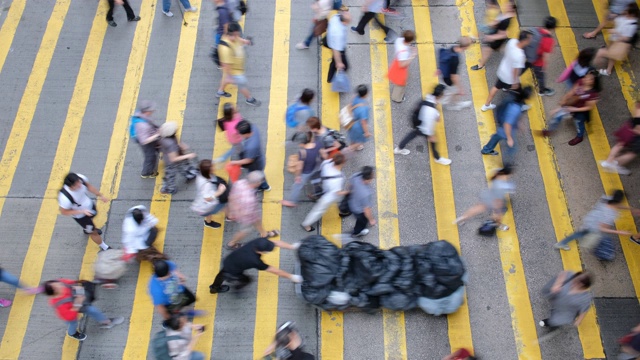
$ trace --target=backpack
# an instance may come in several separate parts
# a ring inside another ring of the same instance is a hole
[[[438,56],[438,68],[443,78],[447,78],[451,77],[450,68],[450,61],[453,57],[458,55],[450,48],[440,48]]]
[[[532,63],[536,61],[540,58],[540,47],[543,38],[550,38],[551,36],[550,34],[544,33],[538,28],[535,28],[529,31],[532,33],[532,38],[530,43],[524,49],[527,62]]]
[[[339,115],[339,118],[341,126],[345,129],[350,129],[353,124],[353,112],[355,108],[359,107],[364,105],[364,103],[360,103],[354,106],[348,105],[342,108]]]
[[[245,1],[244,0],[240,0],[238,6],[238,10],[242,13],[240,14],[244,15],[248,12],[248,8]]]
[[[132,116],[129,130],[130,135],[130,139],[137,140],[136,137],[135,125],[138,123],[143,122],[147,121],[146,120],[137,116]]]
[[[435,104],[425,100],[422,100],[419,104],[415,109],[412,115],[411,121],[412,129],[416,129],[421,125],[422,121],[419,117],[420,112],[423,106],[427,106],[431,107],[435,109]]]
[[[221,39],[218,45],[218,46],[212,48],[212,51],[210,55],[213,61],[217,66],[221,66],[221,64],[219,56],[219,51],[218,49],[220,45],[228,47],[230,47],[230,45],[226,42],[222,40]]]
[[[75,200],[67,190],[63,186],[60,190],[60,194],[61,192],[72,204],[80,208],[81,204],[77,203]],[[80,179],[83,185],[86,185],[86,183],[81,177]]]
[[[308,197],[313,201],[317,201],[324,193],[323,185],[323,181],[325,180],[344,177],[342,174],[333,176],[322,176],[322,170],[325,165],[334,160],[329,160],[324,162],[323,162],[319,169],[313,172],[309,181],[309,189],[307,192]]]
[[[152,346],[154,355],[156,360],[173,360],[169,353],[168,341],[178,340],[182,338],[181,336],[177,335],[173,335],[169,336],[166,334],[166,330],[161,330],[155,334],[152,340]]]
[[[211,181],[212,184],[216,185],[216,190],[219,185],[223,185],[225,186],[225,190],[218,198],[218,202],[222,204],[228,203],[228,200],[230,192],[230,186],[225,180],[218,176],[215,176],[216,179]]]
[[[337,131],[332,129],[328,129],[327,134],[326,134],[322,137],[322,141],[324,148],[327,148],[332,147],[334,142],[337,141],[340,143],[340,147],[337,149],[340,150],[344,149],[347,145],[346,138],[344,135]]]
[[[638,27],[636,30],[629,41],[627,42],[631,44],[631,46],[635,48],[637,44],[639,38]],[[637,21],[631,24],[638,26],[637,25]]]
[[[298,102],[295,102],[287,107],[285,117],[286,123],[288,127],[292,127],[293,128],[298,126],[300,124],[296,121],[295,116],[297,112],[307,110],[312,110],[309,106],[302,104]]]
[[[340,10],[342,6],[342,0],[333,0],[333,10]]]

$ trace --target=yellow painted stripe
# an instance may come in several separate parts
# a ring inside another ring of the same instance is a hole
[[[341,360],[344,356],[344,321],[343,312],[339,311],[322,311],[321,316],[321,325],[320,354],[323,359]],[[325,77],[328,72],[329,67],[332,57],[332,51],[320,45],[321,57],[321,72],[319,75],[322,94],[321,99],[321,118],[325,126],[335,129],[340,129],[340,124],[336,115],[339,113],[340,100],[339,94],[331,91],[331,85],[325,81]],[[341,233],[341,221],[337,210],[333,205],[322,218],[321,234],[338,246],[341,246],[341,242],[334,239],[332,235]]]
[[[0,71],[2,71],[5,62],[13,41],[17,28],[25,7],[26,0],[16,0],[11,2],[10,6],[0,32]]]
[[[443,166],[434,162],[433,157],[429,156],[430,162],[436,219],[439,239],[445,239],[451,243],[461,252],[458,227],[452,223],[457,219],[450,166]],[[416,34],[420,74],[421,86],[423,94],[431,92],[434,86],[438,84],[438,78],[430,75],[435,73],[437,69],[433,35],[431,26],[416,26]],[[471,329],[468,305],[465,295],[465,301],[458,311],[448,316],[448,326],[449,340],[452,351],[460,348],[473,349]],[[427,0],[413,0],[414,24],[432,24]],[[441,112],[441,120],[437,126],[438,148],[441,156],[448,157],[448,150],[444,123],[446,119]]]
[[[601,119],[598,109],[591,112],[591,120],[587,127],[590,142],[594,158],[598,164],[598,170],[605,192],[610,193],[617,189],[624,189],[618,174],[603,171],[599,165],[600,161],[606,159],[610,151],[610,147]],[[625,256],[636,295],[640,299],[640,253],[633,248],[635,245],[630,242],[627,237],[620,237],[622,249]],[[563,57],[567,65],[575,59],[578,54],[578,47],[573,33],[569,31],[566,32],[555,30],[563,36],[558,35],[558,41],[561,48]],[[635,223],[630,211],[621,211],[620,216],[616,223],[617,228],[637,232]],[[564,7],[560,7],[553,2],[549,2],[549,7],[551,15],[558,18],[559,22],[563,26],[569,27],[570,23]],[[635,100],[624,95],[630,108],[634,105],[630,102]],[[623,93],[626,93],[623,86]]]
[[[4,205],[31,123],[57,42],[63,24],[70,4],[70,0],[60,0],[55,4],[22,99],[0,165],[0,212]],[[40,282],[41,275],[57,215],[58,209],[55,192],[47,190],[37,220],[41,226],[35,227],[24,261],[20,277],[25,283],[34,284]],[[0,345],[0,359],[15,359],[19,357],[23,341],[34,300],[34,296],[24,297],[18,294],[21,299],[14,302],[10,312],[4,336]],[[71,161],[77,140],[77,132],[83,116],[75,117],[69,112],[63,128],[50,176],[47,189],[58,188],[69,167],[59,169],[58,164],[64,164]],[[74,96],[78,96],[78,86],[83,86],[86,81],[91,85],[93,73],[91,77],[77,80]],[[95,70],[95,64],[87,64],[87,50],[82,63]],[[99,55],[100,45],[96,51]],[[101,35],[98,41],[102,40]]]
[[[508,211],[502,221],[511,228],[507,231],[498,231],[499,248],[508,300],[510,307],[517,354],[520,359],[541,359],[540,347],[537,342],[537,335],[519,247],[519,243],[512,211]],[[487,83],[484,70],[469,72],[472,94],[479,134],[481,144],[487,143],[490,137],[496,130],[492,111],[484,112],[478,111],[484,103],[488,95]],[[473,9],[473,3],[457,0],[457,5],[461,8],[462,20],[461,28],[463,33],[471,32],[475,34],[476,24]],[[502,167],[501,158],[482,156],[487,178],[493,173],[495,169]],[[476,45],[467,50],[466,58],[466,64],[468,68],[475,64],[480,57],[480,46]]]
[[[268,110],[268,123],[266,152],[265,157],[268,161],[265,171],[266,178],[272,190],[264,193],[262,219],[265,230],[279,229],[281,225],[282,207],[279,202],[283,197],[285,148],[282,144],[286,136],[285,122],[281,119],[286,111],[288,94],[291,5],[291,0],[276,0],[273,33],[273,52],[271,66],[270,100]],[[273,334],[277,326],[278,300],[278,291],[279,277],[263,272],[259,272],[256,305],[256,312],[254,332],[254,358],[259,358],[274,337],[264,334]],[[263,257],[265,262],[273,266],[279,266],[280,260],[279,248]]]
[[[370,27],[370,48],[372,83],[372,96],[371,101],[373,118],[372,125],[373,129],[376,163],[377,203],[378,209],[379,241],[380,247],[386,249],[400,245],[397,202],[395,165],[393,153],[393,137],[390,99],[389,82],[386,76],[388,70],[387,47],[384,41],[385,34],[381,29],[375,30]],[[406,334],[404,312],[396,312],[384,309],[383,314],[384,342],[385,360],[394,360],[407,359]]]
[[[188,92],[192,69],[200,15],[200,11],[193,13],[184,13],[188,26],[181,26],[181,29],[168,104],[167,119],[176,122],[179,128],[178,137],[182,128],[186,106]],[[150,333],[155,310],[147,290],[148,285],[152,272],[152,265],[145,261],[140,267],[131,316],[127,342],[124,350],[123,359],[143,359],[147,357],[150,338]],[[150,212],[154,214],[159,220],[158,227],[165,230],[160,231],[154,244],[159,251],[163,251],[171,201],[171,196],[161,194],[162,174],[156,178],[154,193],[151,200]],[[200,7],[200,0],[195,0],[190,3],[196,7]],[[127,112],[122,115],[129,117],[134,107],[129,107]],[[153,3],[150,7],[154,10]],[[126,125],[121,127],[126,130]]]
[[[204,325],[211,332],[206,336],[201,337],[194,348],[194,350],[199,351],[205,354],[205,359],[209,359],[211,355],[215,333],[215,319],[217,303],[217,295],[211,295],[209,292],[209,285],[213,282],[213,278],[220,270],[224,230],[225,226],[224,213],[222,212],[215,216],[215,220],[221,224],[220,229],[212,229],[205,226],[202,242],[197,284],[195,309],[205,311],[206,315],[198,318],[197,322]],[[213,159],[220,157],[230,149],[231,145],[227,140],[225,133],[219,130],[216,123],[216,127],[214,143]],[[222,118],[223,114],[224,104],[229,103],[236,105],[237,101],[237,87],[234,85],[229,85],[226,90],[232,96],[228,98],[221,97],[218,108],[217,119]],[[227,174],[223,167],[216,168],[216,174],[221,177],[226,178]],[[242,17],[239,23],[244,28],[245,17]]]

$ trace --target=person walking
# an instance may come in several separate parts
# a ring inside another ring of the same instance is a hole
[[[68,327],[67,332],[68,336],[77,340],[83,341],[87,338],[86,334],[79,331],[78,326],[78,317],[79,313],[92,318],[99,322],[101,329],[110,329],[124,322],[124,318],[120,317],[108,318],[97,308],[90,304],[90,294],[87,294],[81,283],[77,281],[68,279],[47,280],[43,285],[44,292],[49,298],[48,302],[50,306],[54,308],[58,317],[67,323]]]
[[[138,105],[138,109],[132,117],[131,122],[132,129],[131,133],[132,137],[140,146],[143,152],[144,158],[141,176],[143,179],[150,178],[154,178],[158,176],[157,168],[158,164],[159,138],[160,140],[159,127],[153,120],[152,116],[156,109],[156,104],[148,100],[142,100]]]
[[[414,111],[413,118],[415,128],[404,137],[400,143],[394,150],[394,154],[404,155],[408,155],[411,151],[405,148],[416,136],[424,136],[431,147],[432,154],[436,163],[443,165],[450,165],[452,161],[447,158],[441,157],[437,150],[437,140],[435,132],[436,123],[440,120],[440,113],[436,107],[444,93],[445,86],[439,83],[434,89],[432,93],[425,96],[425,100],[420,103],[419,108]]]
[[[603,19],[593,31],[587,32],[583,34],[583,38],[588,39],[595,39],[600,32],[604,28],[617,18],[622,15],[627,8],[629,4],[635,3],[635,0],[610,0],[608,10]]]
[[[215,160],[216,163],[222,163],[228,159],[236,152],[240,152],[242,140],[243,139],[236,129],[237,124],[242,120],[242,116],[232,104],[227,102],[223,107],[223,117],[217,120],[218,128],[225,133],[228,141],[232,146],[225,154]]]
[[[190,151],[188,146],[180,141],[177,136],[178,125],[174,122],[167,122],[159,128],[160,139],[159,142],[165,163],[165,174],[160,192],[163,194],[177,194],[176,178],[179,172],[189,181],[194,180],[198,172],[190,160],[196,158],[196,154]]]
[[[281,201],[281,205],[288,207],[296,207],[300,196],[300,194],[306,184],[308,183],[316,169],[321,159],[320,151],[322,147],[317,143],[313,132],[309,131],[306,134],[303,144],[298,152],[298,160],[294,174],[295,179],[288,196],[287,199]]]
[[[394,33],[395,32],[379,20],[378,14],[381,14],[384,7],[384,0],[366,0],[362,8],[363,14],[357,26],[355,27],[351,27],[351,31],[359,34],[360,35],[364,35],[364,27],[373,19],[378,25],[385,33],[384,41],[387,42],[391,41],[391,38]]]
[[[507,30],[509,28],[511,20],[516,16],[516,6],[514,0],[509,0],[505,6],[505,11],[503,14],[499,15],[492,27],[493,27],[491,34],[486,34],[483,39],[487,46],[481,48],[481,58],[477,65],[471,66],[471,70],[477,71],[483,69],[491,55],[495,52],[498,52],[502,46],[504,44],[509,40]]]
[[[275,339],[265,350],[263,354],[264,358],[269,358],[270,355],[274,355],[276,360],[315,360],[314,356],[304,351],[304,341],[298,329],[293,321],[287,321],[277,329]]]
[[[344,146],[335,136],[336,131],[328,128],[324,126],[319,118],[314,116],[309,118],[306,123],[306,124],[310,131],[314,133],[314,137],[320,149],[320,153],[323,159],[326,159],[338,153]]]
[[[374,170],[372,166],[364,166],[360,171],[352,176],[349,180],[347,187],[349,189],[348,200],[349,209],[356,219],[355,226],[351,234],[352,237],[361,237],[370,233],[366,226],[375,226],[377,222],[373,215],[372,197],[373,195],[372,183],[375,177]]]
[[[265,271],[290,280],[295,283],[301,283],[303,279],[300,275],[295,275],[267,264],[262,261],[261,256],[271,252],[276,247],[291,250],[296,250],[300,244],[290,244],[280,241],[271,241],[264,237],[260,237],[251,241],[230,253],[222,262],[222,268],[215,278],[213,282],[209,287],[209,292],[212,294],[228,292],[230,289],[230,285],[224,285],[224,282],[230,282],[235,284],[234,289],[240,290],[251,282],[251,278],[244,274],[245,270],[256,269],[260,271]]]
[[[367,142],[371,135],[369,131],[368,121],[370,117],[370,106],[367,99],[369,91],[366,85],[362,84],[356,88],[357,96],[352,100],[351,105],[353,119],[349,125],[348,134],[350,142],[350,149],[356,151],[360,151],[364,149],[364,143]]]
[[[589,272],[579,272],[563,271],[543,288],[543,295],[548,299],[551,304],[551,312],[549,317],[540,321],[538,325],[555,330],[561,326],[568,325],[572,325],[576,327],[580,325],[591,305],[592,297],[590,290],[593,280]]]
[[[196,183],[197,193],[191,207],[197,214],[204,217],[204,226],[216,229],[221,227],[221,224],[212,220],[214,215],[225,209],[228,201],[229,190],[225,181],[215,175],[215,167],[212,166],[211,160],[206,159],[200,161],[199,166],[200,173],[196,177]]]
[[[312,20],[312,24],[311,29],[309,35],[305,39],[305,40],[295,45],[296,49],[301,50],[308,49],[311,43],[314,38],[320,36],[327,30],[328,26],[328,21],[327,17],[329,16],[334,4],[334,0],[319,0],[313,2],[311,6],[314,13]]]
[[[217,24],[216,31],[214,35],[214,47],[218,46],[223,35],[228,34],[228,26],[232,21],[232,17],[231,13],[225,3],[225,0],[214,0],[214,4],[216,5],[217,19],[218,23]]]
[[[411,30],[405,30],[401,36],[394,41],[394,59],[389,69],[388,74],[389,80],[393,85],[393,89],[391,93],[391,100],[397,103],[402,103],[405,99],[405,89],[409,74],[409,66],[416,57],[417,55],[417,49],[412,44],[415,40],[415,32]]]
[[[168,17],[172,17],[175,15],[170,11],[171,5],[171,0],[162,0],[162,13]],[[197,7],[193,7],[190,3],[189,0],[179,0],[183,7],[185,12],[195,12],[198,10]]]
[[[113,27],[117,26],[113,18],[113,13],[115,5],[122,5],[124,8],[129,22],[136,22],[142,19],[138,16],[136,16],[133,10],[130,5],[128,0],[108,0],[109,8],[106,15],[106,20],[109,25]]]
[[[600,162],[601,166],[608,172],[614,172],[623,175],[630,175],[631,171],[625,166],[640,154],[640,100],[636,101],[633,117],[629,121],[625,122],[619,130],[614,133],[617,139],[616,144],[612,147],[607,159]]]
[[[0,266],[0,282],[3,282],[21,290],[26,294],[33,295],[41,293],[44,289],[41,287],[28,287],[21,283],[17,277],[5,269]],[[11,300],[4,298],[0,298],[0,308],[8,307],[11,306],[12,302]]]
[[[543,136],[551,136],[556,130],[564,118],[570,115],[573,119],[577,130],[576,137],[568,142],[569,146],[574,146],[582,142],[586,131],[586,124],[590,119],[590,113],[596,106],[600,98],[601,87],[599,75],[595,69],[590,69],[583,78],[579,80],[574,86],[562,99],[560,103],[561,107],[554,109],[551,113],[552,117],[550,122],[548,128],[542,131]]]
[[[519,78],[522,71],[525,67],[526,57],[524,49],[530,43],[532,36],[531,32],[524,30],[520,32],[518,39],[510,39],[507,43],[504,55],[497,71],[497,79],[496,83],[491,89],[488,97],[485,103],[481,108],[483,112],[493,109],[497,106],[491,102],[499,90],[505,90],[516,89],[521,86]]]
[[[557,19],[551,16],[545,18],[543,27],[538,27],[532,30],[532,40],[525,49],[525,54],[527,59],[523,73],[527,69],[531,68],[538,85],[538,94],[542,96],[553,96],[556,90],[546,87],[545,80],[546,69],[550,60],[550,56],[555,45],[552,34],[557,26]],[[533,39],[539,40],[535,42]]]
[[[337,153],[330,159],[323,161],[320,167],[320,174],[322,181],[322,186],[323,194],[317,201],[309,213],[305,218],[301,225],[306,232],[313,232],[316,228],[311,225],[319,220],[332,204],[339,202],[346,193],[344,189],[345,178],[342,169],[346,160],[342,153]]]
[[[253,44],[250,40],[242,38],[240,24],[233,22],[227,26],[227,34],[221,37],[222,42],[218,45],[218,49],[219,57],[223,73],[216,97],[229,97],[232,95],[224,90],[228,84],[235,84],[240,92],[245,96],[245,103],[254,106],[258,106],[262,103],[253,97],[248,88],[248,80],[245,74],[245,62],[246,56],[244,46]]]
[[[123,221],[122,230],[122,242],[126,254],[130,257],[135,256],[138,262],[146,261],[153,262],[160,259],[167,260],[167,256],[158,251],[153,245],[156,239],[159,230],[156,226],[158,222],[157,218],[148,212],[145,206],[141,205],[137,205],[128,210]]]
[[[316,115],[312,108],[311,104],[315,96],[315,92],[311,89],[305,88],[296,102],[288,106],[285,116],[285,120],[288,127],[296,128],[299,132],[303,132],[305,123],[311,117]]]
[[[109,202],[109,199],[102,195],[100,191],[88,182],[88,178],[83,175],[74,173],[69,173],[64,180],[64,184],[58,195],[58,200],[60,213],[65,216],[70,216],[83,228],[83,232],[89,236],[102,250],[106,250],[110,248],[103,240],[101,236],[102,231],[94,225],[93,219],[97,214],[97,210],[94,201],[87,194],[92,194],[105,203]]]
[[[616,359],[619,360],[636,360],[640,355],[640,325],[638,325],[632,328],[630,333],[621,338],[618,342],[620,343],[620,352]]]
[[[167,340],[168,354],[172,360],[204,360],[205,356],[202,352],[194,351],[197,342],[204,332],[205,328],[204,325],[195,325],[188,321],[187,316],[178,312],[177,314],[172,314],[170,318],[167,322],[167,327],[165,331],[167,337],[177,337]]]
[[[166,260],[158,260],[153,263],[154,269],[154,273],[149,280],[148,290],[154,306],[163,319],[163,327],[168,328],[168,321],[172,315],[180,312],[183,308],[192,304],[196,301],[195,295],[185,286],[186,278],[178,269],[174,262]]]
[[[630,231],[618,230],[615,229],[615,222],[619,216],[619,211],[632,208],[622,205],[625,196],[623,190],[615,190],[611,197],[604,197],[600,199],[592,209],[585,217],[581,228],[554,245],[555,248],[567,251],[570,251],[569,243],[575,240],[582,239],[589,237],[589,240],[593,240],[598,241],[608,234],[627,236],[633,235]]]
[[[327,34],[325,38],[327,47],[332,50],[332,60],[329,66],[327,77],[327,82],[331,83],[336,72],[339,71],[348,71],[349,66],[346,55],[347,43],[347,33],[348,27],[351,21],[351,15],[349,11],[341,9],[338,13],[332,16],[329,21],[327,30]]]
[[[596,52],[596,48],[587,48],[581,50],[575,60],[563,71],[562,75],[558,78],[557,82],[564,82],[567,90],[571,90],[578,80],[586,76],[587,72],[592,69],[592,63],[595,57]]]
[[[232,165],[239,165],[246,169],[250,172],[255,171],[259,171],[263,173],[263,182],[258,189],[260,191],[270,191],[271,187],[264,178],[265,161],[265,157],[262,149],[260,135],[258,128],[246,120],[242,120],[236,125],[236,129],[242,138],[242,149],[239,160],[235,160],[228,162]]]
[[[453,110],[461,110],[472,106],[472,101],[460,101],[458,98],[465,95],[464,90],[461,84],[458,72],[460,61],[460,54],[467,50],[472,43],[469,37],[464,36],[459,38],[458,42],[452,48],[441,48],[439,51],[437,75],[441,77],[442,81],[447,87],[445,90],[442,104],[449,104],[448,109]]]
[[[500,141],[506,141],[506,146],[502,147],[505,152],[505,156],[503,160],[505,164],[514,164],[516,149],[516,132],[518,129],[519,122],[522,117],[523,113],[521,109],[525,102],[530,96],[532,92],[532,88],[529,86],[518,90],[508,96],[498,107],[496,114],[497,121],[499,125],[496,132],[491,137],[488,143],[482,148],[481,153],[484,155],[498,155],[498,152],[494,150]]]
[[[601,75],[608,76],[612,73],[616,61],[622,61],[626,59],[629,52],[637,39],[638,22],[640,15],[640,10],[635,2],[629,4],[621,16],[617,16],[614,21],[616,26],[611,32],[609,39],[611,42],[608,47],[599,49],[596,54],[595,63],[601,63],[607,58],[607,67],[599,70]]]

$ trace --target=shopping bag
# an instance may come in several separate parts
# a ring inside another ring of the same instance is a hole
[[[345,92],[349,92],[351,89],[350,81],[347,75],[343,70],[342,70],[337,71],[337,72],[333,78],[332,83],[332,91],[340,93]]]
[[[391,83],[400,86],[406,86],[407,81],[408,77],[408,67],[401,67],[399,61],[396,59],[394,59],[388,71],[387,75]]]

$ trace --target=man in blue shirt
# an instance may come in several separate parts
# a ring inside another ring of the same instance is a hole
[[[348,199],[349,209],[356,218],[356,223],[352,233],[352,237],[359,237],[367,235],[369,232],[368,225],[373,226],[376,224],[372,209],[372,199],[373,191],[371,187],[374,177],[374,169],[370,166],[364,166],[359,173],[354,174],[349,181],[349,194]]]
[[[496,118],[500,124],[496,133],[492,135],[488,143],[482,148],[481,153],[484,155],[498,155],[498,152],[494,150],[500,141],[506,140],[505,157],[503,162],[512,164],[515,156],[516,149],[515,132],[518,127],[518,123],[521,118],[523,113],[521,109],[525,102],[530,96],[532,92],[532,88],[528,86],[520,90],[516,91],[502,102],[498,107],[496,114]]]
[[[225,0],[215,0],[217,15],[218,13],[218,25],[216,29],[215,38],[215,43],[216,48],[220,42],[222,35],[226,34],[229,23],[232,21],[230,12],[225,3]]]
[[[149,292],[152,298],[153,304],[156,308],[159,314],[162,315],[164,320],[163,325],[170,319],[171,315],[178,312],[183,308],[195,302],[195,296],[190,290],[183,285],[187,278],[182,273],[178,271],[176,264],[171,261],[159,260],[154,263],[154,273],[149,282]]]
[[[245,120],[241,120],[236,126],[236,129],[243,139],[242,144],[243,150],[241,151],[239,160],[230,161],[230,164],[235,165],[239,165],[251,172],[252,171],[264,171],[265,167],[265,158],[263,153],[259,131],[257,127]],[[261,191],[270,191],[271,188],[265,179],[258,189]]]

